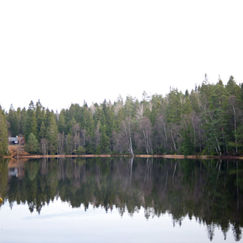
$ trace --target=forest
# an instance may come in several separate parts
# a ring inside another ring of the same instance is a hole
[[[209,83],[206,77],[201,85],[197,86],[192,90],[183,92],[173,89],[165,96],[157,94],[149,96],[144,92],[141,100],[129,96],[125,99],[119,98],[113,102],[104,100],[102,104],[73,104],[67,109],[62,109],[59,113],[44,107],[39,100],[35,104],[32,100],[27,108],[14,108],[12,105],[8,111],[0,109],[0,155],[7,154],[8,136],[24,136],[25,142],[25,150],[33,154],[151,154],[179,154],[238,155],[243,154],[243,84],[237,84],[232,75],[226,85],[220,80],[214,84]]]

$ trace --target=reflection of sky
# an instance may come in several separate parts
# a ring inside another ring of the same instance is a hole
[[[91,206],[85,212],[84,207],[77,208],[73,208],[60,200],[56,200],[48,205],[42,208],[40,215],[36,212],[30,213],[27,205],[17,205],[14,203],[12,210],[6,202],[0,209],[0,241],[5,243],[12,242],[24,243],[33,242],[101,242],[147,242],[209,242],[206,226],[198,223],[194,220],[189,220],[187,216],[182,222],[180,227],[177,223],[173,228],[173,222],[170,214],[164,214],[163,216],[146,219],[144,216],[144,209],[140,210],[131,217],[128,213],[124,213],[122,217],[116,208],[107,213],[103,208],[94,208]],[[214,235],[213,242],[235,242],[231,232],[228,232],[226,241],[224,241],[222,232],[216,227]]]

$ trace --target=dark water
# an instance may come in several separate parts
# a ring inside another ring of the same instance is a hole
[[[35,160],[15,163],[4,161],[0,162],[0,196],[5,200],[0,207],[0,242],[158,242],[229,242],[242,241],[243,213],[243,161],[199,161],[185,160],[137,159],[133,160],[125,159],[90,159],[84,160],[60,159],[58,160]]]

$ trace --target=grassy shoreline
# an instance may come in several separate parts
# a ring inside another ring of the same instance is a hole
[[[123,154],[92,154],[72,155],[59,154],[55,155],[29,155],[9,156],[4,156],[4,158],[9,159],[13,158],[22,159],[31,159],[50,158],[102,158],[123,157],[132,157],[132,156],[131,155]],[[177,155],[167,154],[155,155],[139,154],[135,154],[133,157],[140,158],[157,158],[178,159],[213,159],[234,160],[243,160],[243,156],[223,156],[203,155]]]

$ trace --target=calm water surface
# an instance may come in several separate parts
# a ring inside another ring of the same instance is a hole
[[[242,242],[243,217],[242,213],[243,187],[243,167],[241,161],[200,161],[147,159],[85,159],[61,159],[57,160],[34,160],[26,162],[0,161],[0,195],[5,201],[0,207],[0,242],[157,242]]]

